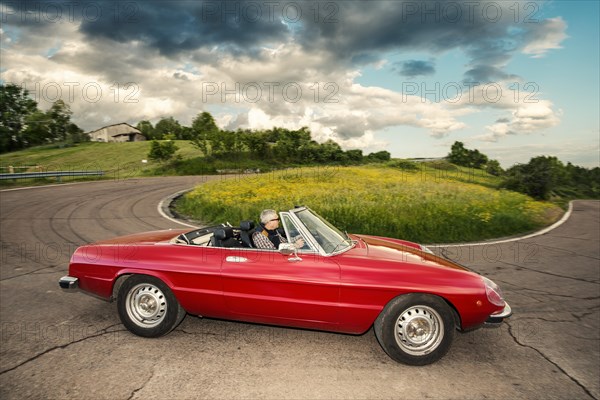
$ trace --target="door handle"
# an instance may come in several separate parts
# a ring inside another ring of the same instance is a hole
[[[247,258],[238,256],[229,256],[224,260],[227,262],[236,263],[240,263],[247,262],[248,260]]]

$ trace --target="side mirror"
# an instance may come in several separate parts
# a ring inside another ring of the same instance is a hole
[[[297,249],[295,245],[290,243],[281,243],[279,246],[278,250],[280,254],[290,256],[287,261],[293,262],[302,261],[302,257],[301,259],[297,254]]]

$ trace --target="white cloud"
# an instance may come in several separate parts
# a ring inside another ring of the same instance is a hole
[[[561,17],[553,18],[538,22],[539,26],[535,25],[537,29],[532,29],[527,35],[529,39],[522,51],[524,54],[528,54],[535,58],[543,57],[549,50],[562,48],[560,43],[567,38],[566,32],[567,24]]]
[[[482,141],[495,142],[508,135],[525,134],[530,134],[559,125],[561,112],[553,109],[553,104],[547,100],[540,100],[535,103],[526,103],[518,104],[516,108],[512,111],[510,118],[503,118],[491,125],[485,126],[488,133],[474,138]]]
[[[419,96],[407,96],[387,89],[376,87],[367,87],[347,80],[345,85],[335,85],[336,93],[327,101],[325,96],[315,97],[315,91],[309,78],[308,82],[299,82],[303,95],[296,103],[281,101],[272,102],[265,100],[256,103],[248,114],[247,123],[241,126],[253,129],[269,128],[275,125],[291,128],[298,128],[302,126],[309,126],[317,138],[321,140],[332,138],[355,148],[359,143],[365,144],[374,137],[374,132],[401,125],[419,127],[436,137],[441,137],[453,131],[464,127],[464,123],[458,121],[456,117],[463,114],[465,110],[448,108],[442,103],[423,102]]]

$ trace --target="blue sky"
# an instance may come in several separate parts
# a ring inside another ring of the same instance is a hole
[[[0,33],[1,81],[21,84],[30,90],[43,109],[60,97],[72,107],[75,122],[88,131],[117,122],[136,123],[144,118],[156,123],[160,118],[172,116],[187,126],[201,111],[211,111],[223,129],[309,126],[317,141],[333,138],[347,149],[360,148],[366,153],[386,149],[396,157],[437,157],[446,155],[456,139],[499,160],[506,167],[538,155],[555,155],[565,162],[591,167],[600,165],[599,98],[599,1],[483,1],[467,2],[441,1],[278,1],[249,0],[236,2],[174,0],[145,2],[69,1],[0,2],[2,23]]]

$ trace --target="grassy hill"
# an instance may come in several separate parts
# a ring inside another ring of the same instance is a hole
[[[14,172],[40,171],[105,170],[105,178],[112,179],[120,179],[151,175],[155,175],[155,170],[161,168],[161,164],[148,159],[151,141],[144,142],[108,143],[89,142],[66,147],[53,145],[30,148],[25,150],[2,154],[0,156],[0,172],[7,173],[9,166],[18,167],[27,167],[39,166],[38,170],[34,168],[26,169],[16,168]],[[197,158],[201,153],[187,141],[177,141],[178,153],[185,159]],[[15,184],[41,184],[56,180],[52,179],[31,181],[24,182],[20,181]],[[68,178],[68,180],[79,180],[91,178]],[[14,182],[1,182],[5,185],[14,185]],[[147,164],[141,161],[147,159]]]
[[[246,219],[257,219],[262,210],[268,208],[285,210],[297,205],[307,205],[337,226],[351,232],[402,238],[423,243],[442,243],[472,241],[512,235],[537,229],[555,222],[563,212],[559,207],[550,203],[536,201],[523,194],[494,188],[500,180],[481,171],[477,175],[464,170],[447,171],[431,168],[407,171],[389,166],[364,166],[293,169],[238,179],[209,182],[198,187],[180,200],[177,206],[179,212],[208,223],[228,221],[233,224]]]

